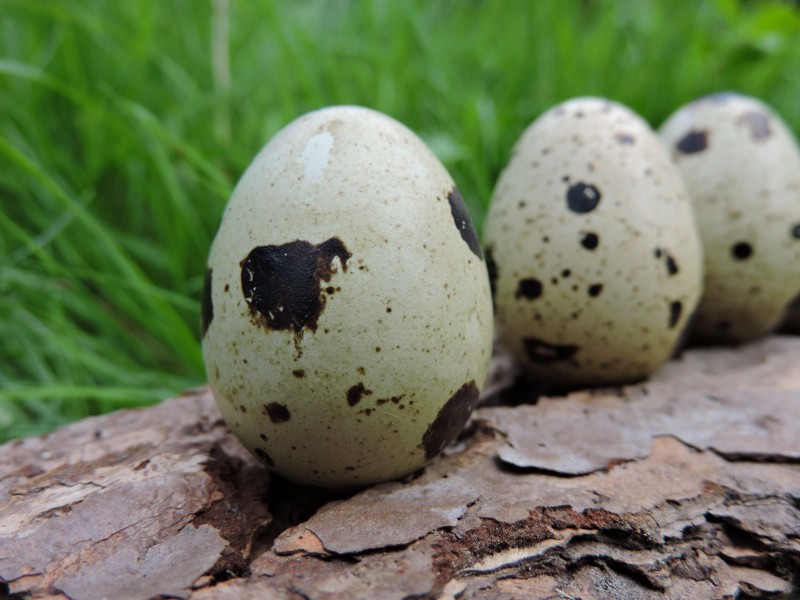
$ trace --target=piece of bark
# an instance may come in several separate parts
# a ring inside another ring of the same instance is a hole
[[[264,499],[269,482],[265,472],[230,435],[207,390],[198,390],[150,409],[118,412],[104,417],[87,419],[37,439],[18,440],[0,447],[0,576],[12,590],[40,595],[68,594],[76,598],[138,598],[159,595],[188,596],[193,583],[211,568],[221,577],[246,571],[257,536],[271,521]]]
[[[800,339],[777,336],[733,349],[690,350],[640,385],[577,392],[561,397],[544,397],[497,348],[490,384],[468,430],[438,459],[409,480],[378,485],[345,498],[273,478],[230,434],[206,389],[198,389],[153,407],[84,420],[40,438],[15,441],[0,447],[0,582],[0,592],[42,598],[307,598],[681,598],[794,597],[800,593],[800,440]]]

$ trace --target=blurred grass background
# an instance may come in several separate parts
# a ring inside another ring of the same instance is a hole
[[[255,153],[278,129],[307,110],[348,102],[373,107],[403,122],[426,140],[455,178],[480,228],[495,179],[522,129],[549,106],[577,95],[604,95],[631,106],[656,126],[681,104],[713,91],[736,90],[763,98],[783,116],[796,133],[800,128],[800,7],[791,1],[706,0],[698,3],[669,0],[397,0],[351,1],[139,0],[0,0],[0,440],[42,433],[86,415],[155,402],[204,381],[198,331],[199,297],[207,252],[231,189]]]

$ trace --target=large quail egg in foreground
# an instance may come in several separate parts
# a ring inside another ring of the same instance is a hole
[[[693,201],[704,247],[705,263],[705,290],[692,327],[692,338],[708,342],[733,342],[744,341],[769,332],[778,325],[786,308],[800,291],[800,149],[788,128],[772,110],[759,100],[734,93],[724,93],[706,97],[680,108],[661,126],[660,135],[684,178]]]
[[[701,282],[701,248],[687,193],[678,173],[651,128],[628,108],[604,99],[578,98],[554,107],[534,122],[523,134],[497,184],[488,215],[486,229],[487,256],[493,281],[497,329],[508,350],[537,378],[560,386],[615,384],[644,378],[669,358],[699,298]]]
[[[423,142],[401,124],[375,111],[356,107],[333,107],[304,115],[280,131],[254,160],[240,180],[228,204],[209,256],[203,311],[203,351],[209,382],[224,418],[242,442],[276,472],[297,482],[344,489],[401,477],[418,470],[459,433],[474,408],[486,375],[491,354],[492,312],[487,272],[473,225],[453,180]]]

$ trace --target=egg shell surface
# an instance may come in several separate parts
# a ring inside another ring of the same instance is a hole
[[[678,173],[649,125],[625,106],[600,98],[577,98],[554,107],[531,124],[522,135],[496,185],[486,223],[486,251],[493,286],[497,331],[512,355],[540,380],[564,386],[617,384],[644,378],[669,358],[699,298],[701,282],[701,248],[687,193]]]
[[[373,110],[357,107],[332,107],[306,114],[285,127],[263,148],[241,178],[227,206],[209,256],[203,307],[203,351],[209,382],[223,416],[237,437],[274,471],[296,482],[346,490],[411,474],[433,458],[461,431],[474,407],[488,371],[492,339],[491,295],[481,248],[467,210],[449,174],[421,140],[401,124]]]
[[[787,307],[800,291],[800,150],[791,132],[776,113],[760,100],[734,93],[721,93],[699,99],[677,110],[661,127],[660,136],[682,174],[694,204],[705,253],[705,289],[692,328],[692,338],[703,342],[720,343],[745,341],[769,332],[778,325]]]

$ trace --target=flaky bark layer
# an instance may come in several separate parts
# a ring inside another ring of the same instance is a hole
[[[794,597],[800,586],[800,338],[774,337],[740,348],[692,350],[643,384],[546,397],[520,375],[498,348],[482,405],[461,439],[421,473],[407,481],[382,484],[343,498],[275,478],[230,435],[207,389],[193,390],[157,406],[88,419],[39,438],[14,441],[0,447],[0,581],[0,593],[60,598],[147,598],[162,595],[187,598],[642,598]]]

